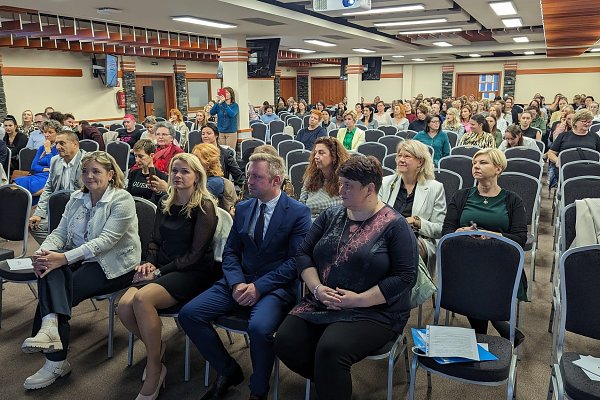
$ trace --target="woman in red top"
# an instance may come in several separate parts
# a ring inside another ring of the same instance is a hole
[[[171,124],[167,122],[159,122],[154,125],[154,130],[157,142],[157,150],[153,157],[153,161],[155,168],[166,174],[171,160],[177,153],[183,153],[183,150],[178,146],[173,143],[175,136],[175,130]]]

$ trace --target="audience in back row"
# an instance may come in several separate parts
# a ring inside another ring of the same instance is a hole
[[[184,152],[179,146],[174,143],[176,133],[173,125],[167,122],[157,122],[154,126],[154,133],[156,138],[157,146],[156,152],[153,157],[154,166],[160,171],[164,173],[167,173],[171,160],[175,155]]]
[[[358,119],[356,112],[353,110],[349,110],[344,113],[344,121],[345,127],[339,129],[336,137],[348,151],[355,151],[357,147],[361,144],[365,142],[365,132],[361,129],[356,126]]]
[[[28,138],[24,133],[17,131],[17,122],[14,116],[8,114],[3,121],[5,132],[4,141],[7,147],[11,151],[10,170],[19,170],[19,151],[27,146]]]
[[[36,113],[34,116],[34,124],[36,129],[30,132],[29,137],[26,148],[38,150],[36,149],[43,145],[46,139],[42,132],[41,127],[42,123],[46,120],[48,120],[46,114],[42,113]]]
[[[133,152],[136,162],[136,168],[130,169],[127,182],[127,191],[133,196],[140,197],[152,201],[156,205],[164,193],[153,189],[150,183],[153,175],[166,182],[168,178],[164,172],[156,168],[153,162],[153,158],[156,153],[156,145],[149,139],[141,139],[134,145]]]
[[[447,135],[441,128],[440,116],[430,114],[426,117],[425,122],[426,125],[424,130],[417,133],[414,137],[414,139],[424,144],[433,148],[433,161],[435,166],[437,166],[440,159],[450,154],[450,143]]]
[[[311,111],[309,118],[308,126],[303,128],[299,130],[296,136],[295,140],[302,142],[306,150],[312,150],[315,142],[318,138],[327,136],[327,130],[320,124],[322,115],[321,111],[315,109]]]
[[[174,130],[178,131],[180,133],[180,137],[178,141],[178,146],[183,149],[187,148],[189,130],[185,122],[184,122],[182,113],[178,109],[174,108],[169,111],[170,118],[169,116],[169,122],[172,126]]]

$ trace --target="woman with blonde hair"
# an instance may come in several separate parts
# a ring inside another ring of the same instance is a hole
[[[170,116],[169,121],[175,130],[180,133],[179,145],[183,150],[187,146],[189,130],[183,119],[183,115],[178,109],[174,108],[169,111]]]
[[[17,131],[24,134],[29,137],[30,133],[34,131],[36,127],[34,123],[34,116],[32,111],[30,110],[25,110],[22,114],[22,124],[17,127]]]
[[[193,147],[192,152],[200,161],[206,172],[207,178],[207,189],[218,201],[220,207],[229,212],[234,205],[237,198],[235,188],[232,182],[225,178],[221,165],[221,157],[219,149],[215,146],[207,143],[201,143]]]
[[[186,153],[180,153],[173,158],[169,166],[169,179],[167,193],[159,204],[156,215],[152,237],[144,262],[136,267],[132,282],[146,285],[139,287],[132,287],[119,300],[118,315],[124,326],[145,344],[147,355],[147,364],[142,379],[144,383],[136,400],[156,399],[164,383],[167,370],[162,361],[166,347],[165,343],[161,338],[161,322],[157,311],[183,304],[211,286],[221,275],[220,269],[215,265],[212,244],[217,225],[216,204],[213,196],[208,192],[206,184],[207,178],[205,170],[196,156]]]
[[[196,113],[194,122],[191,130],[194,130],[201,131],[203,127],[207,125],[209,121],[209,113],[203,110],[198,110]]]
[[[24,381],[24,389],[40,389],[48,386],[71,372],[71,366],[66,359],[70,336],[69,320],[72,314],[72,308],[81,302],[94,296],[115,292],[126,288],[131,282],[135,267],[141,259],[141,249],[134,198],[124,189],[124,175],[112,156],[102,150],[85,154],[81,161],[81,174],[82,188],[71,195],[59,224],[46,238],[33,256],[33,267],[38,286],[38,304],[33,323],[33,336],[23,342],[22,351],[26,353],[43,352],[47,361],[42,368]]]
[[[441,237],[442,226],[446,212],[446,199],[443,185],[435,180],[433,160],[426,145],[416,140],[409,140],[398,143],[396,154],[396,174],[384,177],[379,194],[380,199],[395,209],[404,216],[416,235],[421,258],[430,266],[434,266],[433,260],[436,248],[436,239]]]
[[[154,126],[156,125],[157,121],[155,117],[153,116],[148,116],[143,120],[142,124],[146,129],[146,131],[142,133],[140,139],[147,139],[151,140],[155,145],[157,141],[156,136],[154,130]]]
[[[358,121],[358,116],[354,110],[349,110],[344,113],[344,121],[345,127],[339,129],[336,137],[343,145],[347,150],[354,151],[361,144],[365,142],[365,132],[356,126],[356,122]]]
[[[398,131],[406,131],[410,123],[406,116],[405,108],[403,104],[398,103],[393,106],[393,118],[390,119],[390,125],[396,127]]]
[[[338,168],[349,158],[349,154],[341,143],[335,139],[330,137],[322,137],[317,140],[309,158],[309,163],[303,177],[303,186],[300,194],[299,201],[305,204],[310,208],[312,218],[315,219],[324,210],[332,206],[341,204],[341,200],[339,196],[339,178],[337,174]]]
[[[465,128],[460,121],[460,111],[456,108],[452,107],[447,109],[446,113],[446,117],[442,125],[442,130],[447,131],[451,131],[456,133],[459,140],[465,132]]]

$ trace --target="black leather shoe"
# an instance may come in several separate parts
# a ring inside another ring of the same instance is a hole
[[[240,366],[238,364],[233,374],[229,375],[219,375],[214,383],[210,386],[208,390],[199,400],[222,400],[229,389],[230,388],[238,385],[244,381],[244,376]]]

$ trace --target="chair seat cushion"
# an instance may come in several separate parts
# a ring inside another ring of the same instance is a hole
[[[533,246],[534,237],[533,235],[528,233],[527,236],[527,240],[523,248],[524,251],[528,251],[532,250]]]
[[[36,276],[32,269],[20,270],[11,270],[6,260],[2,260],[0,263],[0,277],[8,281],[13,282],[32,282],[37,280]],[[10,257],[6,259],[14,258],[15,257]]]
[[[600,399],[600,382],[593,381],[587,377],[587,376],[580,367],[576,366],[573,362],[579,359],[580,355],[576,353],[568,352],[570,353],[563,353],[559,365],[563,381],[564,389],[569,398],[581,400],[596,400]]]
[[[499,358],[495,361],[456,363],[443,365],[437,363],[434,359],[426,357],[419,357],[419,363],[427,368],[449,376],[467,380],[485,382],[500,382],[506,380],[509,376],[512,353],[512,346],[509,340],[503,338],[498,336],[484,335],[477,334],[477,343],[487,343],[490,352]]]
[[[244,307],[237,310],[229,314],[224,316],[218,317],[215,323],[219,326],[225,329],[240,331],[246,331],[248,328],[248,321],[250,317],[251,307]]]
[[[2,261],[15,258],[14,257],[14,251],[12,250],[1,248],[0,249],[0,261]]]

